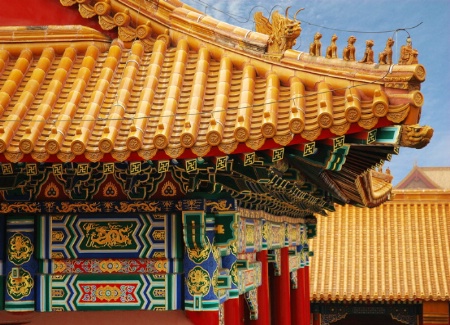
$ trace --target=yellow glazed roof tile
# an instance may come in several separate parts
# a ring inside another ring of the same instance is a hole
[[[162,40],[153,45],[159,49],[137,55],[131,50],[113,42],[108,52],[100,52],[91,46],[82,51],[67,46],[64,51],[76,53],[72,66],[67,67],[67,78],[61,83],[59,73],[55,73],[61,60],[65,60],[66,54],[55,53],[51,60],[45,56],[53,51],[51,46],[22,65],[22,57],[28,52],[24,49],[18,57],[10,56],[2,75],[3,87],[0,93],[3,113],[2,122],[2,136],[1,151],[10,153],[11,161],[22,158],[15,156],[31,153],[37,161],[44,161],[56,152],[60,160],[67,161],[78,155],[85,153],[88,160],[97,160],[96,155],[107,152],[118,153],[136,151],[150,159],[158,149],[165,150],[168,156],[175,158],[181,155],[185,148],[195,147],[200,156],[208,152],[216,144],[224,153],[232,153],[237,145],[243,141],[252,150],[260,149],[268,138],[282,144],[289,144],[297,133],[305,142],[320,139],[323,130],[327,129],[334,135],[344,135],[352,124],[344,116],[345,102],[344,94],[337,93],[324,99],[327,105],[322,108],[316,88],[297,91],[307,97],[303,107],[293,108],[289,105],[292,94],[288,84],[281,83],[276,72],[259,77],[253,65],[247,65],[242,71],[213,60],[202,64],[197,63],[201,54],[190,52],[186,44],[182,61],[178,61],[177,49],[169,48],[155,60],[151,56],[159,54]],[[365,98],[361,104],[361,117],[357,122],[362,129],[374,128],[379,120],[371,114],[372,98]],[[138,107],[144,79],[150,75],[152,97],[151,110],[142,115]],[[135,130],[141,119],[148,119],[138,150],[126,145],[130,130]],[[23,142],[26,129],[36,127],[32,134],[37,138],[32,147],[18,144]],[[37,98],[53,97],[44,116],[38,115],[40,102]],[[58,132],[63,136],[58,150],[54,147],[50,150],[46,145]],[[401,108],[407,113],[410,107],[408,103],[400,105],[391,105],[386,113],[389,119],[389,111]],[[32,95],[27,102],[29,106],[20,110],[17,118],[15,105]],[[216,128],[217,123],[221,126],[213,140],[208,135],[208,130]],[[40,84],[58,84],[58,93]],[[167,139],[159,144],[155,142],[162,131]],[[46,61],[44,71],[33,63]],[[81,147],[75,146],[79,138],[85,138]],[[185,133],[190,132],[183,141],[177,140]],[[62,133],[57,124],[66,124]],[[142,47],[137,40],[132,48]],[[102,142],[105,137],[109,139],[108,145]],[[290,79],[294,85],[297,79]],[[205,48],[203,53],[210,54]]]
[[[376,301],[450,300],[450,192],[446,190],[429,191],[424,195],[422,191],[412,190],[404,190],[399,192],[394,191],[394,199],[372,209],[352,206],[337,207],[335,212],[326,217],[319,216],[317,225],[318,231],[317,237],[311,240],[310,248],[315,252],[310,265],[311,300],[353,301],[362,300]]]
[[[103,29],[118,28],[119,39],[112,41],[99,32],[80,26],[51,26],[39,28],[15,27],[0,28],[0,152],[7,161],[82,161],[187,158],[243,153],[298,145],[396,124],[417,124],[423,100],[419,85],[425,78],[425,68],[419,64],[393,65],[360,63],[314,56],[287,48],[275,54],[268,50],[269,35],[244,29],[218,21],[176,0],[160,2],[156,11],[150,4],[142,7],[132,0],[126,2],[96,0],[83,6],[97,16]],[[359,191],[367,201],[383,200],[390,189],[390,183],[362,176]],[[361,188],[368,185],[375,190],[371,193],[362,193]],[[63,0],[63,6],[75,5],[77,1]],[[299,27],[296,17],[288,22]]]
[[[419,85],[425,80],[425,68],[416,61],[399,64],[349,61],[296,51],[292,48],[301,31],[300,22],[294,17],[274,11],[271,20],[258,13],[256,31],[248,30],[219,21],[178,1],[93,0],[88,3],[71,0],[60,0],[64,6],[77,5],[82,16],[96,16],[102,29],[117,31],[117,39],[111,40],[101,32],[80,26],[0,27],[0,162],[96,162],[186,159],[204,157],[208,160],[229,155],[252,154],[259,150],[261,158],[285,151],[311,178],[334,192],[339,202],[375,206],[387,200],[392,187],[390,178],[372,169],[397,152],[397,146],[423,147],[432,136],[432,128],[417,126],[423,100]],[[271,25],[281,21],[287,26],[281,34]],[[306,154],[316,155],[310,161]],[[395,131],[383,132],[390,127]],[[373,135],[381,129],[379,137]]]

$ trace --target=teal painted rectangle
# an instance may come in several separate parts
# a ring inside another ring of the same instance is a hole
[[[198,311],[215,311],[219,310],[219,304],[220,304],[219,300],[210,300],[206,301],[202,300],[200,305],[198,309],[195,308],[194,301],[192,300],[186,300],[185,303],[185,310]]]
[[[378,129],[377,128],[376,138],[376,142],[379,143],[392,144],[396,144],[398,141],[399,136],[400,132],[400,126],[391,126],[389,127],[385,127]]]
[[[33,300],[29,300],[25,301],[6,301],[5,304],[5,310],[12,312],[20,312],[31,311],[35,311],[35,301]]]
[[[51,280],[52,282],[51,275],[38,275],[36,278],[36,310],[42,312],[49,312],[52,310],[51,307],[52,292],[51,287]]]
[[[180,258],[183,256],[184,246],[182,240],[182,231],[183,227],[182,222],[182,215],[178,213],[178,214],[172,213],[174,214],[167,215],[165,219],[165,232],[166,236],[165,243],[165,251],[166,257],[171,258]]]
[[[229,289],[228,292],[228,298],[230,299],[234,299],[239,298],[239,289]]]
[[[51,259],[51,217],[45,215],[43,216],[36,216],[36,232],[39,239],[36,243],[37,250],[36,251],[36,257],[39,259]]]
[[[182,281],[183,275],[181,274],[167,274],[166,277],[166,281],[165,286],[166,292],[165,297],[166,301],[165,306],[166,310],[178,310],[182,309],[182,302],[184,299],[183,290],[182,292],[183,284],[183,279]]]

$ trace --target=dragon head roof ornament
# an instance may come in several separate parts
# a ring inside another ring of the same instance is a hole
[[[301,27],[301,22],[296,19],[297,14],[305,8],[300,9],[294,14],[294,19],[290,19],[288,15],[289,7],[286,8],[285,16],[281,15],[278,11],[274,11],[271,16],[272,23],[268,18],[263,16],[262,12],[256,12],[254,16],[255,22],[255,28],[257,32],[269,35],[267,54],[272,55],[281,55],[286,50],[290,49],[295,45],[297,37],[299,36],[302,30]]]

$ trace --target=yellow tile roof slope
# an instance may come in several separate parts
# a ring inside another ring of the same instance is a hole
[[[0,152],[10,161],[73,161],[126,160],[134,153],[134,159],[152,159],[157,155],[166,159],[249,152],[261,149],[275,148],[318,140],[363,131],[399,123],[416,124],[424,96],[418,91],[427,74],[421,64],[378,65],[318,57],[288,49],[274,59],[264,53],[268,36],[219,22],[177,1],[159,2],[156,12],[152,3],[142,9],[135,1],[124,3],[112,1],[79,4],[81,14],[88,12],[97,15],[101,26],[106,29],[118,27],[119,39],[108,44],[99,32],[86,29],[77,34],[87,35],[80,41],[72,29],[80,27],[49,27],[43,30],[20,27],[13,32],[0,30]],[[75,5],[78,1],[64,0],[65,5]]]
[[[423,191],[413,190],[403,190],[395,199],[373,209],[350,206],[339,207],[327,217],[318,216],[318,236],[311,241],[311,249],[316,253],[312,259],[310,275],[312,300],[352,301],[361,300],[379,301],[436,300],[449,300],[450,276],[450,192],[446,190]]]
[[[421,167],[414,165],[412,169],[395,187],[395,189],[400,190],[419,189],[424,190],[433,189],[431,190],[440,189],[450,189],[450,167]]]
[[[435,183],[443,189],[450,189],[450,167],[420,167],[420,170],[429,178]]]

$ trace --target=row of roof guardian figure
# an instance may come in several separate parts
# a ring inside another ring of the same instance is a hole
[[[298,13],[305,8],[299,9],[290,20],[288,12],[290,7],[287,7],[285,15],[280,14],[277,10],[273,11],[271,17],[271,21],[260,12],[256,12],[254,16],[255,28],[257,32],[265,34],[269,36],[268,41],[267,54],[279,55],[286,50],[291,49],[296,44],[296,40],[300,35],[302,30],[301,23],[297,18]],[[402,46],[398,64],[418,64],[418,51],[412,47],[412,42],[410,37],[408,37],[405,45]],[[378,64],[392,64],[392,60],[394,40],[392,38],[388,38],[385,49],[378,55]],[[347,41],[347,45],[343,50],[342,59],[346,61],[356,61],[355,55],[356,49],[355,50],[356,36],[350,36]],[[309,47],[309,55],[318,57],[322,56],[321,50],[322,46],[321,42],[322,34],[318,32],[314,35],[314,40]],[[372,48],[374,45],[374,40],[367,40],[363,58],[358,62],[370,64],[374,62],[374,52]],[[338,37],[333,34],[330,44],[326,49],[325,58],[332,59],[338,58],[338,49],[336,43]]]
[[[418,64],[418,51],[412,47],[412,43],[411,38],[407,37],[406,44],[401,47],[401,49],[398,64]],[[385,49],[378,54],[378,64],[392,64],[392,58],[393,52],[392,48],[395,42],[392,38],[388,38]],[[347,41],[347,45],[343,50],[342,59],[346,61],[356,61],[355,54],[356,50],[355,46],[356,38],[355,36],[350,36]],[[321,43],[322,33],[317,32],[314,37],[314,41],[310,44],[309,53],[312,56],[322,56],[321,51]],[[372,48],[374,44],[374,40],[366,40],[366,47],[363,58],[358,62],[363,63],[374,63],[374,52]],[[326,48],[325,57],[329,59],[338,58],[338,51],[336,43],[338,38],[336,34],[334,34],[331,39],[330,45]]]

